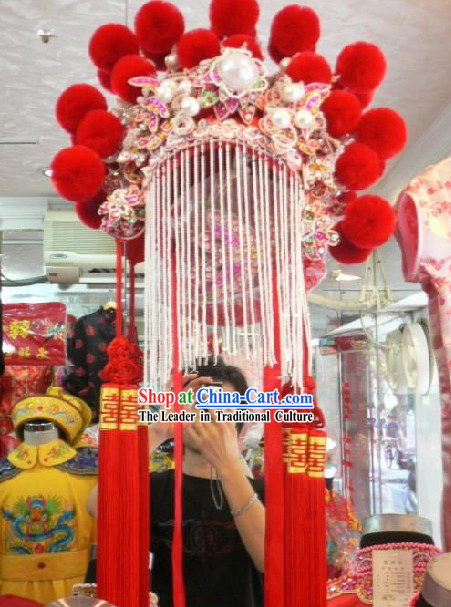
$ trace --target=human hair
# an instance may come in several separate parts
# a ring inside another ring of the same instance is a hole
[[[201,376],[210,377],[215,381],[227,382],[231,384],[236,392],[237,392],[242,396],[244,396],[249,386],[242,372],[238,367],[231,365],[226,365],[221,357],[217,357],[215,361],[213,357],[208,359],[207,364],[198,364],[196,367],[196,373]],[[239,435],[244,423],[237,423],[236,428]]]
[[[244,396],[245,393],[249,386],[242,372],[238,367],[224,364],[222,357],[217,357],[216,362],[214,358],[209,358],[206,365],[199,364],[196,368],[196,372],[198,375],[210,377],[214,380],[231,383],[233,387],[240,395]]]

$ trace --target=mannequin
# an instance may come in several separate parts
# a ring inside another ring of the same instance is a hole
[[[429,520],[412,515],[390,514],[381,514],[364,519],[360,549],[356,556],[348,574],[328,584],[328,607],[347,607],[373,604],[382,588],[384,592],[393,595],[393,601],[406,604],[411,593],[419,590],[423,581],[426,563],[441,551],[433,545],[432,526]],[[390,587],[391,580],[400,574],[393,572],[394,567],[399,567],[403,574],[403,583],[402,588],[396,583]]]
[[[44,604],[71,594],[73,584],[83,581],[87,568],[90,545],[94,539],[95,527],[86,507],[87,498],[96,481],[97,463],[95,450],[87,449],[75,450],[72,446],[91,419],[89,408],[79,399],[63,393],[60,388],[50,388],[46,394],[24,398],[14,405],[12,414],[15,431],[20,444],[8,457],[0,461],[0,595],[14,595]]]
[[[451,553],[446,553],[439,556],[431,560],[428,566],[421,591],[411,599],[409,607],[449,607],[451,604]]]
[[[426,168],[419,176],[414,179],[400,195],[397,202],[398,224],[398,238],[403,258],[403,271],[405,279],[410,282],[420,282],[429,299],[429,317],[433,346],[436,356],[440,382],[443,478],[443,497],[442,501],[445,548],[451,549],[451,317],[450,285],[451,243],[451,157],[433,166]]]

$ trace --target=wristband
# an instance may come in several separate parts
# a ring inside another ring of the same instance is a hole
[[[240,509],[236,510],[231,510],[231,513],[234,518],[236,518],[240,516],[246,512],[253,504],[254,502],[258,500],[258,496],[255,492],[247,503]]]

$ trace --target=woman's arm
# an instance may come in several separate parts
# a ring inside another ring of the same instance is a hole
[[[221,482],[230,510],[238,514],[234,517],[235,524],[245,547],[257,569],[263,573],[264,564],[265,507],[259,499],[254,499],[251,503],[254,493],[254,489],[246,474],[238,447],[236,429],[234,423],[218,423],[214,420],[210,423],[201,423],[197,421],[185,427],[185,432],[190,435],[190,440],[197,448],[202,455],[216,471]]]

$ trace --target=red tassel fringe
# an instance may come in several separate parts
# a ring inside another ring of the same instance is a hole
[[[118,469],[119,461],[119,438],[118,423],[120,394],[118,386],[104,385],[102,389],[100,403],[99,440],[99,467],[98,490],[98,547],[97,570],[98,597],[113,604],[118,606],[120,572],[118,570],[117,550],[119,542],[119,528],[117,515],[119,508],[119,498],[117,482],[117,478],[113,472]]]

